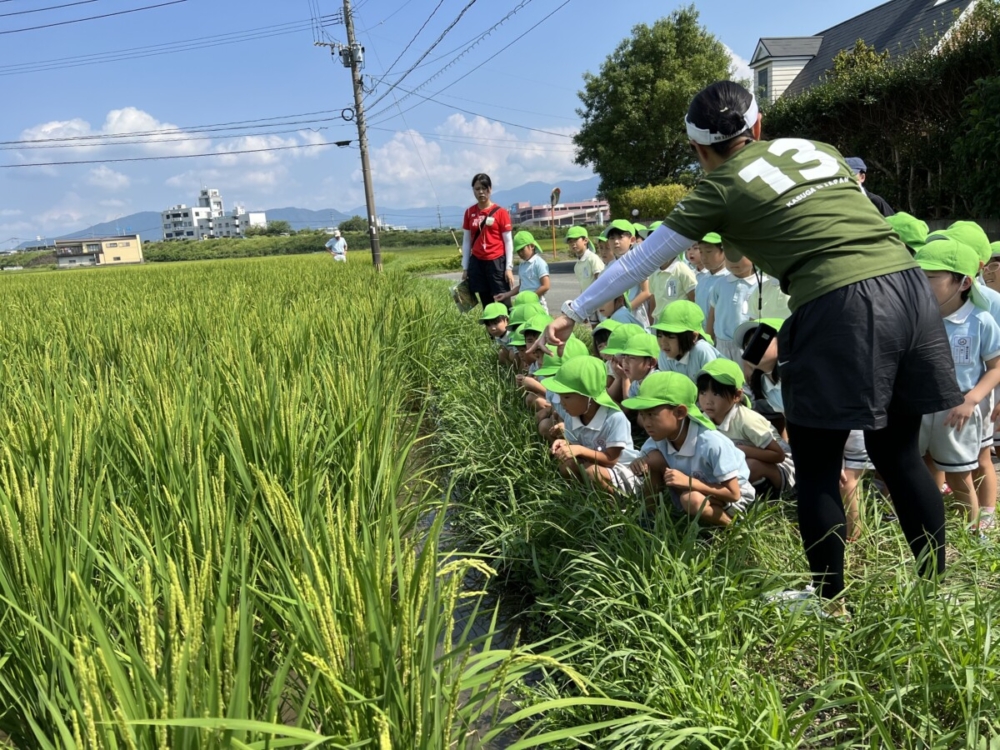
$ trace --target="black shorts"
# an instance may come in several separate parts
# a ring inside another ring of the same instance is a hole
[[[886,427],[889,408],[915,414],[930,414],[954,407],[964,401],[955,376],[953,360],[939,308],[922,271],[913,269],[859,281],[828,293],[799,307],[780,329],[778,360],[786,418],[790,423],[811,428],[877,430]]]
[[[468,265],[468,281],[470,292],[474,295],[478,295],[483,307],[493,302],[495,295],[511,290],[506,278],[506,258],[502,256],[493,260],[483,260],[470,255]],[[507,306],[511,307],[508,301]]]

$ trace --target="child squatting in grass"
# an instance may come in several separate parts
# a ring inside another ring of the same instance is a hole
[[[557,373],[562,364],[576,357],[588,356],[589,352],[585,344],[574,336],[571,336],[566,343],[562,356],[555,354],[545,354],[542,359],[541,366],[535,374],[544,391],[543,395],[535,400],[534,405],[536,422],[540,436],[551,443],[563,436],[566,414],[561,404],[561,395],[548,390],[548,380]]]
[[[744,455],[697,407],[698,390],[693,381],[679,373],[657,372],[643,380],[636,398],[624,400],[623,405],[638,412],[639,422],[650,437],[642,448],[644,461],[634,463],[633,468],[646,474],[646,509],[654,513],[661,493],[666,489],[676,510],[710,525],[727,526],[738,512],[746,510],[755,498],[755,491],[749,480],[750,474]]]
[[[509,317],[507,307],[501,303],[491,303],[484,308],[480,320],[483,324],[493,343],[498,347],[498,359],[501,364],[514,364],[514,355],[517,349],[510,345],[511,331],[509,331]]]

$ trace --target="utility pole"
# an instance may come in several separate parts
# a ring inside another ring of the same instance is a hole
[[[439,229],[443,228],[442,218],[441,216],[440,205],[438,205],[437,208],[437,216],[439,224]]]
[[[370,241],[373,264],[378,272],[382,271],[382,264],[379,234],[379,223],[377,217],[370,164],[366,122],[363,105],[363,92],[361,72],[364,61],[364,49],[356,40],[350,0],[344,0],[344,17],[348,44],[344,46],[317,42],[321,46],[338,47],[343,65],[350,68],[355,101],[355,118],[357,123],[367,210]]]

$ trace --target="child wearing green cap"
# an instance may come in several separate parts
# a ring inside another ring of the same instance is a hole
[[[606,490],[634,494],[638,481],[627,465],[639,455],[634,449],[629,421],[605,391],[605,365],[599,359],[588,356],[580,356],[565,362],[554,375],[545,382],[549,390],[560,395],[562,407],[565,413],[564,437],[552,443],[551,453],[559,462],[559,472],[566,477],[590,481]]]
[[[694,380],[705,365],[721,355],[706,338],[707,334],[703,327],[704,316],[699,306],[688,300],[677,300],[666,307],[653,327],[660,350],[658,361],[658,370],[668,372],[678,372]]]
[[[542,257],[540,247],[531,233],[527,231],[520,231],[513,237],[513,247],[521,261],[518,267],[518,285],[507,292],[501,293],[495,296],[496,301],[501,302],[516,296],[523,291],[531,291],[538,295],[540,306],[547,312],[547,305],[545,301],[545,294],[550,288],[549,270],[548,265]]]
[[[743,391],[745,380],[741,366],[730,360],[719,358],[707,363],[697,376],[698,403],[703,413],[711,419],[721,433],[727,436],[746,457],[751,482],[758,496],[769,490],[775,498],[794,488],[794,466],[789,447],[768,420],[748,406],[749,402]]]
[[[654,320],[660,315],[667,305],[676,300],[685,299],[694,302],[697,279],[693,269],[677,257],[663,265],[649,277],[649,283],[652,299],[650,303],[650,311]]]
[[[563,425],[566,415],[561,405],[561,396],[549,390],[545,381],[557,373],[562,364],[574,358],[589,355],[586,345],[573,335],[568,340],[561,356],[554,354],[544,354],[541,367],[534,374],[542,383],[544,390],[543,397],[538,398],[534,403],[536,421],[540,435],[550,443],[563,436]]]
[[[615,402],[620,404],[624,399],[635,396],[642,381],[657,369],[659,346],[654,335],[643,332],[636,332],[629,337],[621,350],[620,361],[613,365],[615,379],[607,390]]]
[[[633,224],[625,220],[614,220],[607,230],[608,242],[616,260],[622,257],[633,249],[636,233]],[[649,323],[647,304],[651,297],[648,280],[642,281],[625,292],[624,297],[629,311],[639,324],[648,329]]]
[[[954,239],[945,239],[927,243],[914,257],[923,269],[939,307],[951,347],[954,372],[965,399],[962,404],[951,409],[924,416],[921,422],[919,444],[921,452],[928,455],[936,468],[944,473],[954,495],[967,508],[972,532],[980,532],[980,506],[972,476],[980,465],[980,456],[987,434],[992,445],[992,425],[1000,410],[994,409],[992,414],[985,413],[984,405],[988,406],[994,388],[1000,385],[1000,327],[988,311],[986,302],[980,295],[976,279],[981,265],[976,250]],[[994,519],[992,509],[986,511],[983,527],[992,528]]]
[[[597,310],[602,319],[608,319],[613,320],[621,324],[630,324],[640,326],[644,331],[649,329],[645,318],[639,315],[629,306],[627,294],[623,294],[610,300],[602,305]]]
[[[508,329],[508,309],[501,303],[491,303],[484,308],[480,319],[491,339],[498,349],[498,356],[501,363],[508,363],[511,356],[508,347],[510,336]]]
[[[637,411],[640,424],[650,437],[640,451],[644,453],[648,510],[654,510],[658,495],[668,489],[675,509],[710,525],[728,526],[735,514],[748,508],[756,497],[745,456],[728,437],[717,431],[712,421],[697,406],[698,390],[690,378],[674,372],[658,372],[644,379],[636,397],[623,401],[624,407]]]
[[[604,269],[604,263],[593,250],[591,246],[587,229],[581,226],[573,226],[566,233],[566,244],[576,259],[574,266],[574,273],[582,291],[588,288]]]
[[[698,278],[698,284],[695,291],[695,301],[702,310],[704,317],[708,318],[710,307],[711,292],[716,283],[728,276],[730,272],[726,266],[726,258],[721,237],[715,233],[709,233],[695,246],[698,250],[705,273]]]

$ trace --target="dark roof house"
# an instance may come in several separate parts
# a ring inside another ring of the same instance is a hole
[[[978,0],[890,0],[883,4],[811,37],[760,38],[750,63],[755,72],[755,87],[760,99],[772,102],[784,94],[795,95],[820,82],[832,68],[835,57],[840,51],[853,49],[859,38],[879,52],[887,50],[893,57],[913,51],[924,39],[937,40],[946,35],[975,5]]]

